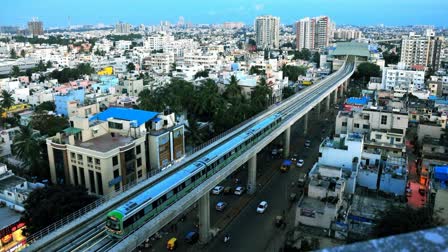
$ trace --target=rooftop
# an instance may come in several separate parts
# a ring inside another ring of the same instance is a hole
[[[139,126],[149,121],[155,117],[159,114],[158,112],[154,112],[142,110],[125,108],[112,107],[102,112],[95,115],[88,120],[92,121],[97,120],[103,121],[107,121],[108,118],[112,118],[117,119],[129,121],[136,121],[137,125],[138,126]]]
[[[105,134],[105,135],[100,136],[84,142],[76,142],[75,145],[76,146],[101,152],[107,152],[119,147],[121,147],[129,144],[133,142],[134,138],[122,136],[116,133],[114,137],[109,134]]]
[[[332,55],[336,56],[340,56],[351,55],[365,57],[370,57],[370,53],[368,48],[368,44],[364,43],[354,42],[341,42],[337,43],[336,48],[332,54]]]
[[[0,180],[0,191],[6,190],[12,187],[14,187],[27,181],[23,178],[19,177],[15,175],[11,175]]]

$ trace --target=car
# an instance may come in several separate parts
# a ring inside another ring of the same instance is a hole
[[[231,194],[235,193],[233,191],[233,188],[229,186],[228,186],[226,187],[225,187],[223,191],[225,195]]]
[[[199,233],[194,231],[191,231],[190,233],[189,231],[185,237],[185,241],[190,244],[192,244],[196,243],[199,239]]]
[[[306,148],[309,148],[311,145],[311,141],[310,140],[306,140],[305,144],[304,144]]]
[[[268,206],[268,203],[265,201],[261,201],[258,206],[256,211],[258,212],[256,213],[264,213],[266,210]]]
[[[216,208],[217,211],[223,211],[224,209],[227,205],[227,203],[222,201],[221,201],[217,203],[215,208]]]
[[[304,160],[303,159],[299,159],[297,162],[297,166],[300,167],[302,167],[304,164]]]
[[[234,194],[237,195],[242,195],[245,191],[244,187],[241,186],[237,186],[234,191]]]
[[[212,193],[213,194],[217,195],[221,194],[222,191],[223,193],[224,187],[222,186],[217,186],[213,188]]]

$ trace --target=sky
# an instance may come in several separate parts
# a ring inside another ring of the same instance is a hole
[[[70,17],[70,25],[97,24],[113,24],[119,21],[130,23],[134,25],[143,24],[147,25],[158,24],[162,20],[166,20],[176,24],[180,16],[184,16],[185,21],[197,24],[216,24],[228,21],[239,21],[252,25],[255,17],[261,15],[270,15],[279,16],[282,24],[291,24],[295,21],[304,17],[311,16],[327,15],[338,24],[367,25],[425,25],[448,26],[448,0],[308,0],[170,0],[65,0],[0,0],[0,26],[7,25],[16,25],[24,27],[31,18],[35,17],[44,22],[44,27],[68,27]]]

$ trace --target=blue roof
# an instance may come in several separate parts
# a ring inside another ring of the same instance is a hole
[[[160,113],[154,112],[134,109],[124,108],[110,108],[102,112],[97,114],[90,118],[90,121],[97,120],[103,121],[107,121],[108,118],[112,118],[130,121],[134,121],[133,120],[137,121],[137,126],[139,126],[143,124],[157,116]]]
[[[364,97],[360,98],[356,97],[352,97],[348,98],[346,103],[349,104],[354,104],[367,105],[367,104],[370,99],[369,97]]]

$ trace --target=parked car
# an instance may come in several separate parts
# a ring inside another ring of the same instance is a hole
[[[223,211],[224,209],[227,205],[227,203],[225,202],[221,202],[223,201],[217,203],[215,208],[216,208],[217,211]]]
[[[264,213],[266,210],[268,206],[268,203],[265,201],[261,201],[257,208],[257,213]]]
[[[192,231],[188,233],[187,234],[185,237],[185,241],[190,244],[193,244],[197,242],[199,238],[199,236],[198,232]]]
[[[297,162],[297,166],[300,167],[302,167],[304,164],[304,160],[303,159],[299,159]]]
[[[311,145],[311,141],[310,140],[306,140],[304,145],[305,145],[306,148],[309,148]]]
[[[225,195],[229,194],[233,194],[234,192],[232,187],[228,186],[229,187],[225,187],[223,191],[223,192]]]
[[[241,186],[237,186],[234,191],[234,194],[237,195],[241,195],[245,192],[245,188]]]
[[[221,193],[222,191],[223,193],[224,187],[222,186],[217,186],[213,188],[212,193],[216,195],[222,194]]]
[[[299,188],[300,188],[304,187],[306,182],[307,176],[305,173],[303,176],[299,177],[298,182],[297,184]]]

